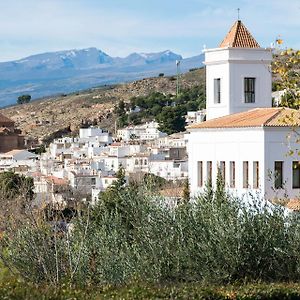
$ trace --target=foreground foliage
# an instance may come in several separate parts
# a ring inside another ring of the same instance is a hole
[[[63,285],[56,289],[43,285],[36,285],[24,282],[20,280],[11,279],[10,281],[0,282],[0,299],[28,299],[32,300],[69,299],[87,300],[114,299],[190,299],[213,300],[250,300],[254,299],[269,300],[293,300],[300,299],[300,284],[267,284],[259,283],[255,284],[218,286],[210,285],[205,285],[198,283],[187,283],[163,285],[153,284],[132,283],[124,286],[109,286],[99,287],[91,286],[83,288],[73,286]]]
[[[281,207],[272,206],[263,200],[252,197],[244,201],[230,197],[224,191],[222,184],[217,184],[215,192],[208,186],[206,192],[192,203],[182,201],[175,209],[166,200],[157,196],[145,186],[132,184],[126,187],[119,176],[121,180],[100,197],[99,204],[92,208],[88,208],[73,221],[72,229],[65,231],[60,229],[58,220],[49,223],[41,219],[34,218],[33,214],[23,214],[21,218],[13,223],[14,227],[6,230],[1,239],[1,258],[14,273],[31,282],[41,284],[49,284],[57,287],[64,283],[90,285],[125,285],[133,281],[163,284],[181,282],[204,282],[210,284],[226,284],[256,281],[275,282],[298,281],[300,277],[300,224],[297,216],[286,215]]]

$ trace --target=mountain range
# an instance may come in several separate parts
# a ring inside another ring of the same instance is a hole
[[[23,94],[29,94],[35,99],[56,94],[63,94],[106,84],[112,84],[130,81],[148,77],[154,77],[161,73],[168,75],[176,74],[176,61],[180,61],[180,71],[185,72],[190,69],[195,68],[202,67],[203,55],[183,59],[181,55],[174,53],[169,50],[156,53],[133,53],[124,58],[110,56],[104,52],[96,48],[88,48],[86,49],[51,52],[34,55],[18,60],[0,63],[0,107],[11,105],[16,103],[17,97]]]

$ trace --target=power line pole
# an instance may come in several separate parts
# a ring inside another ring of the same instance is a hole
[[[180,91],[180,60],[176,60],[177,76],[177,82],[176,91],[176,95],[178,98]]]

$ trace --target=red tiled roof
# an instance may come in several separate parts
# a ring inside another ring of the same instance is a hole
[[[234,23],[234,24],[226,36],[220,44],[219,47],[222,48],[228,47],[245,48],[260,48],[260,46],[248,30],[240,20],[239,20]]]
[[[60,178],[53,176],[47,176],[46,179],[52,183],[56,185],[67,185],[68,181],[65,179]]]
[[[297,110],[286,108],[280,108],[258,108],[243,112],[229,115],[209,120],[204,122],[191,125],[187,127],[188,129],[215,128],[228,128],[251,127],[300,127],[300,112]]]
[[[300,200],[298,199],[291,199],[286,205],[287,208],[294,211],[300,211]]]
[[[9,127],[14,126],[14,121],[13,121],[7,117],[0,113],[0,126],[3,127],[7,126]]]

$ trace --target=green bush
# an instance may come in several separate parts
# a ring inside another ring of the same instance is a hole
[[[218,184],[215,192],[208,186],[206,192],[190,203],[183,202],[175,208],[171,208],[165,199],[159,197],[145,186],[131,185],[127,187],[117,183],[114,187],[103,194],[98,203],[91,211],[87,211],[74,222],[74,229],[68,234],[50,230],[48,226],[34,227],[27,223],[1,240],[4,245],[2,255],[9,265],[29,281],[56,284],[67,282],[80,284],[123,285],[133,281],[154,283],[201,282],[217,285],[258,281],[273,282],[296,281],[300,279],[300,224],[295,216],[286,216],[282,208],[278,206],[272,206],[262,199],[253,197],[243,201],[227,195],[222,184]]]

